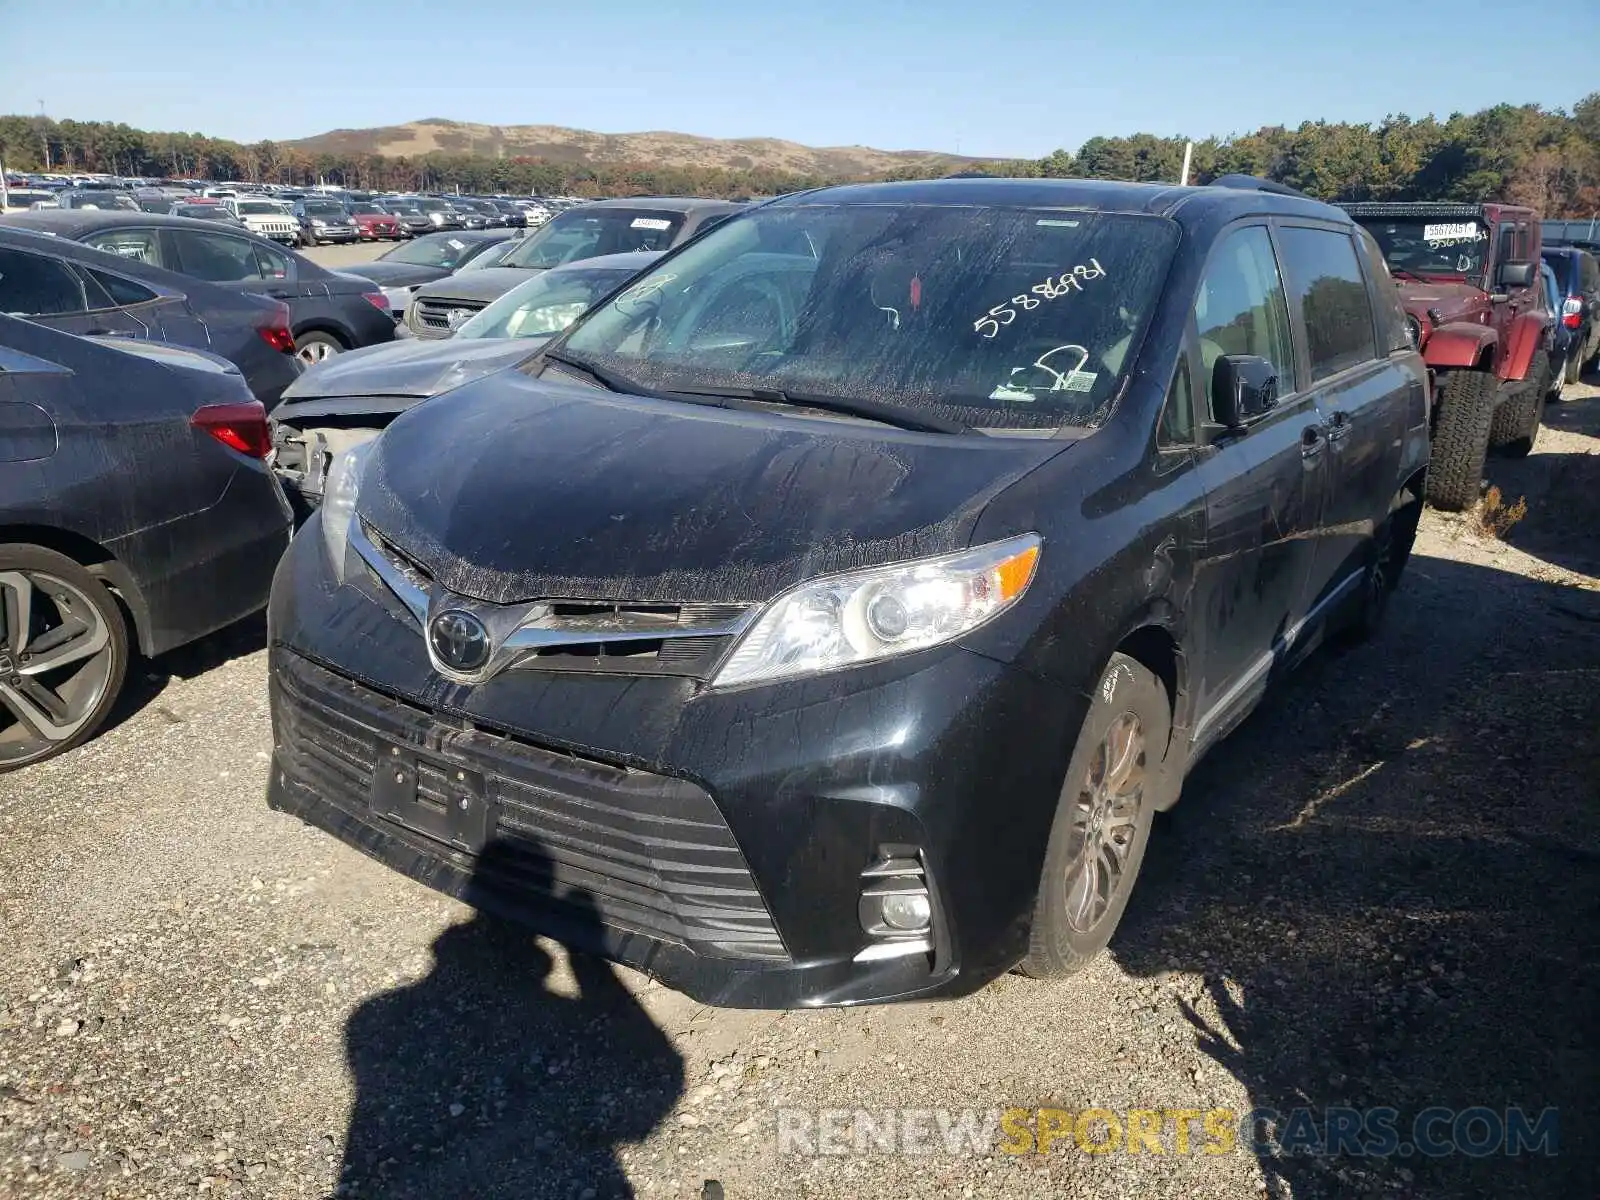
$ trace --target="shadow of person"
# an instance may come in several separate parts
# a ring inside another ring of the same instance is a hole
[[[363,1002],[346,1023],[346,1050],[355,1090],[338,1195],[375,1198],[590,1197],[599,1200],[633,1195],[617,1156],[618,1145],[643,1139],[670,1110],[684,1087],[684,1062],[607,961],[573,951],[570,955],[572,983],[558,990],[555,963],[531,932],[481,911],[469,920],[444,930],[433,943],[433,966],[424,978]],[[494,894],[485,882],[513,868],[525,879],[552,879],[551,861],[520,840],[514,852],[498,841],[486,846],[467,894],[472,901],[492,904]],[[557,890],[567,927],[599,936],[600,920],[591,896],[578,889]]]

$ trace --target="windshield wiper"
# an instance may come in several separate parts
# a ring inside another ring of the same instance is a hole
[[[689,393],[654,389],[627,376],[578,357],[559,352],[546,351],[542,354],[543,359],[584,375],[606,390],[620,394],[722,408],[737,408],[748,407],[733,402],[736,397],[720,395],[716,393]]]
[[[970,427],[958,421],[912,410],[899,405],[864,399],[762,388],[705,388],[671,389],[670,395],[689,397],[695,396],[773,403],[820,410],[867,418],[907,430],[951,434],[970,433]]]

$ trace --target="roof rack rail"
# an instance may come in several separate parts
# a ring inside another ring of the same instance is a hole
[[[1240,173],[1224,174],[1211,181],[1209,186],[1222,187],[1241,190],[1253,190],[1305,199],[1314,199],[1305,193],[1275,181]]]

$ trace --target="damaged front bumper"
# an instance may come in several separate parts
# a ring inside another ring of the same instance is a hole
[[[421,631],[359,570],[337,584],[313,525],[280,564],[270,612],[274,763],[268,800],[425,884],[642,971],[706,1003],[740,1007],[832,1006],[972,992],[1021,958],[1065,760],[1077,707],[1071,697],[1017,670],[956,647],[791,683],[718,692],[683,674],[574,669],[509,671],[477,687],[449,683],[430,667]],[[917,939],[886,931],[867,914],[869,896],[896,870],[919,877],[931,900],[931,926]]]

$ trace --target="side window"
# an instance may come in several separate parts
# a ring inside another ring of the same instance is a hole
[[[170,269],[170,264],[164,261],[158,233],[152,229],[118,229],[95,234],[84,239],[85,244],[118,256]]]
[[[1289,227],[1280,229],[1279,236],[1292,303],[1306,331],[1312,383],[1375,358],[1374,322],[1371,304],[1352,241],[1346,233],[1310,228]]]
[[[1196,300],[1195,311],[1204,375],[1200,385],[1208,397],[1214,364],[1221,355],[1256,355],[1272,363],[1278,374],[1278,395],[1287,396],[1298,390],[1284,289],[1268,233],[1264,225],[1244,228],[1227,235],[1208,263]]]
[[[116,275],[97,270],[85,268],[84,272],[96,282],[106,293],[116,306],[123,307],[147,303],[158,298],[156,293],[140,284]]]
[[[1193,444],[1195,431],[1193,393],[1188,355],[1186,353],[1179,361],[1162,413],[1158,429],[1158,446],[1165,448],[1184,448]]]
[[[1495,264],[1496,272],[1507,263],[1517,261],[1515,227],[1511,225],[1502,225],[1498,232],[1496,257]]]
[[[192,230],[174,230],[172,235],[177,247],[183,273],[205,281],[221,283],[254,282],[264,279],[254,244],[244,239],[222,234]]]
[[[82,281],[67,265],[48,257],[0,247],[0,312],[24,316],[49,316],[84,312],[88,306]]]
[[[267,280],[286,281],[294,278],[294,262],[288,255],[272,248],[258,244],[253,244],[257,266],[261,278]]]

